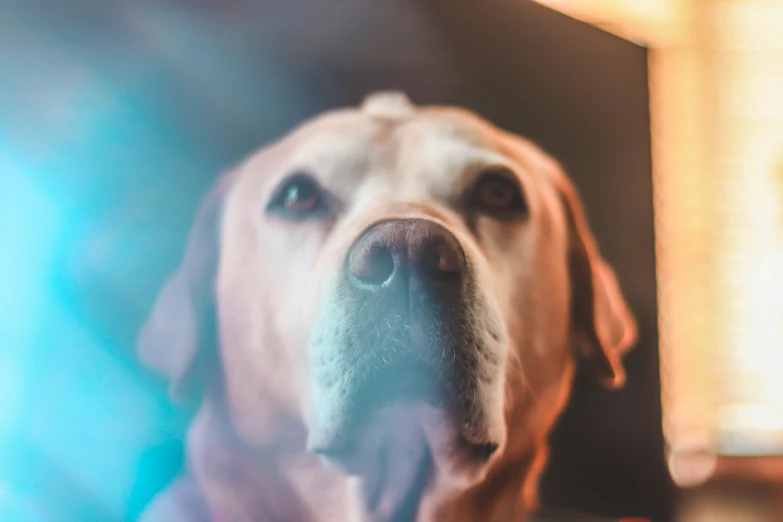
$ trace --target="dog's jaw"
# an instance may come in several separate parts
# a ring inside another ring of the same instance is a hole
[[[444,411],[425,404],[395,403],[378,409],[361,429],[354,444],[330,449],[311,447],[310,450],[320,454],[326,467],[357,479],[359,485],[357,498],[363,520],[381,521],[392,520],[417,520],[422,498],[426,495],[444,504],[484,478],[499,448],[497,443],[472,442],[466,439],[461,431],[455,430],[451,418]]]

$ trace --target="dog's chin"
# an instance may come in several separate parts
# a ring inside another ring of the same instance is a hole
[[[432,485],[434,474],[446,476],[453,487],[465,487],[481,479],[499,445],[483,436],[480,441],[466,439],[464,430],[456,428],[454,421],[441,409],[429,404],[397,403],[384,406],[367,418],[351,437],[326,440],[313,431],[310,437],[310,450],[321,455],[325,465],[345,474],[358,477],[365,507],[375,520],[396,519],[405,509],[414,509],[421,494]]]

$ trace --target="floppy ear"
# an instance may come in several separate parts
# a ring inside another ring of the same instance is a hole
[[[567,217],[569,230],[569,257],[572,293],[572,323],[578,350],[589,362],[599,381],[606,387],[615,388],[622,386],[625,380],[625,374],[621,360],[623,355],[630,349],[637,338],[636,322],[623,296],[614,271],[602,257],[590,228],[577,191],[563,175],[561,181],[561,193]]]
[[[180,398],[202,380],[209,361],[215,352],[216,334],[215,300],[214,296],[216,271],[219,258],[220,226],[224,198],[235,177],[233,172],[222,176],[207,195],[198,212],[190,232],[183,260],[177,271],[164,285],[149,316],[140,333],[137,343],[140,356],[143,362],[153,369],[168,376],[171,380],[171,395]]]

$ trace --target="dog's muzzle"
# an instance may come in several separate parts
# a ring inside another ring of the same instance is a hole
[[[442,413],[454,435],[480,448],[479,452],[487,458],[497,446],[488,433],[485,408],[481,398],[487,395],[484,389],[496,380],[499,363],[498,334],[493,332],[476,291],[475,274],[460,242],[445,226],[428,219],[399,219],[379,222],[367,228],[349,249],[336,287],[322,303],[310,346],[314,407],[317,421],[310,436],[310,449],[344,461],[353,458],[370,430],[384,423],[378,416],[390,407],[400,405],[423,405]],[[403,429],[404,420],[391,425],[392,430]],[[409,423],[418,425],[420,419],[411,418]],[[421,429],[410,425],[406,431]]]

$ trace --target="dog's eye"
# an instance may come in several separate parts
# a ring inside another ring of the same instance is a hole
[[[305,219],[324,216],[330,211],[323,191],[316,181],[306,174],[298,173],[283,181],[267,206],[267,212],[291,219]]]
[[[527,215],[527,205],[518,183],[513,174],[504,168],[490,170],[482,174],[474,184],[471,194],[471,207],[476,211],[491,215],[503,219],[510,219]]]

